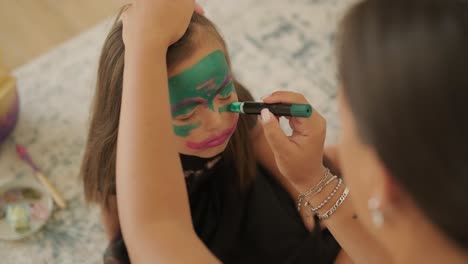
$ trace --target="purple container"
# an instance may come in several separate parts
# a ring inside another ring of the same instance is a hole
[[[0,144],[4,142],[8,136],[12,133],[17,123],[19,114],[19,99],[16,87],[16,82],[14,78],[7,78],[6,80],[0,83]]]

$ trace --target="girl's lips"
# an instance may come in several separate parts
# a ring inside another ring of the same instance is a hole
[[[233,127],[230,128],[201,142],[187,142],[187,147],[188,147],[195,150],[204,150],[222,145],[223,144],[229,139],[234,132],[237,126],[237,122],[236,122]]]

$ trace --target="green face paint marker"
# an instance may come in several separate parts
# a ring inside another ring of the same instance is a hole
[[[174,125],[173,127],[174,133],[178,136],[182,137],[186,137],[189,136],[190,132],[195,129],[199,127],[200,127],[201,123],[200,122],[198,123],[185,125],[177,126],[179,125]]]
[[[229,112],[238,113],[248,114],[253,115],[261,115],[261,110],[267,108],[273,114],[277,116],[305,117],[311,117],[313,110],[311,104],[288,104],[282,103],[270,104],[255,102],[232,102],[227,109]]]

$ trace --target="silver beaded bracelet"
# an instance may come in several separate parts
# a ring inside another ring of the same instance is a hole
[[[304,193],[299,195],[298,198],[297,210],[300,211],[302,204],[303,199],[307,196],[308,196],[314,192],[316,192],[313,194],[316,194],[322,191],[323,190],[323,186],[320,186],[327,178],[330,172],[329,168],[328,170],[327,168],[324,174],[324,175],[317,184]]]
[[[335,188],[332,192],[320,205],[316,207],[312,207],[312,205],[308,202],[307,201],[306,205],[310,205],[310,209],[315,213],[328,203],[335,195],[339,189],[343,182],[344,181],[340,178]]]
[[[336,212],[336,210],[340,207],[347,197],[349,193],[349,189],[347,186],[344,191],[340,197],[333,206],[333,207],[328,210],[327,212],[322,215],[320,215],[318,216],[319,220],[323,220],[327,219]]]

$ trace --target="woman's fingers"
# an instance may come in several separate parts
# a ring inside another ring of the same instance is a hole
[[[307,100],[302,94],[293,92],[285,91],[278,91],[262,98],[265,103],[288,103],[307,104],[308,102]]]
[[[272,113],[267,109],[263,109],[261,113],[261,119],[263,127],[263,131],[266,139],[276,157],[285,156],[290,155],[292,150],[290,145],[293,144],[289,139],[287,135],[282,130],[278,121]]]
[[[264,135],[274,155],[279,170],[299,188],[299,185],[306,186],[316,182],[317,178],[322,172],[323,145],[326,133],[326,121],[319,113],[315,111],[310,118],[298,118],[294,117],[288,118],[290,125],[293,130],[293,134],[288,137],[280,127],[278,122],[268,110],[264,109],[262,112],[262,123]],[[267,103],[280,103],[307,104],[308,102],[303,95],[291,92],[276,92],[269,96],[262,99]]]
[[[199,14],[200,15],[204,16],[205,12],[204,10],[199,3],[195,2],[195,12]]]

